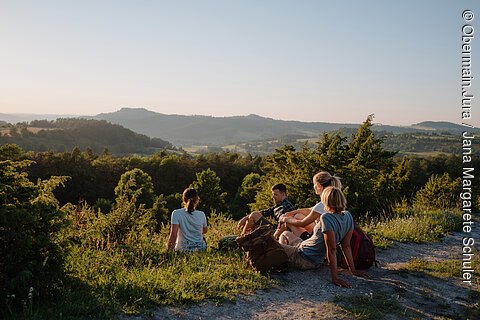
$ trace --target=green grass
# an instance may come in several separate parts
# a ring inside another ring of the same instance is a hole
[[[129,264],[121,253],[111,252],[102,253],[90,251],[79,254],[69,261],[71,276],[89,286],[88,294],[93,296],[95,302],[106,308],[106,312],[117,312],[121,311],[127,314],[135,314],[149,307],[200,301],[208,298],[216,300],[233,299],[239,292],[248,292],[258,288],[263,288],[269,284],[269,280],[247,266],[242,254],[213,252],[187,255],[166,254],[159,262],[150,262],[143,265]]]
[[[398,301],[388,296],[383,295],[379,292],[374,294],[358,296],[335,297],[334,302],[339,305],[345,310],[347,310],[351,317],[358,320],[367,320],[372,319],[376,320],[383,319],[385,314],[393,314],[400,311],[400,305]]]
[[[415,258],[411,260],[403,267],[399,270],[405,271],[421,273],[436,277],[443,278],[447,277],[454,278],[462,278],[462,261],[459,259],[451,259],[436,261],[429,261],[421,259]],[[480,265],[480,259],[479,252],[476,252],[472,262],[474,266]],[[474,278],[480,277],[480,270],[477,270],[473,272]]]
[[[50,319],[54,318],[73,319],[89,317],[98,318],[113,318],[120,314],[132,314],[147,313],[153,308],[158,306],[182,304],[210,299],[216,301],[233,299],[240,293],[252,294],[254,290],[276,285],[274,281],[247,266],[243,252],[220,252],[216,250],[216,245],[221,237],[235,233],[236,222],[219,215],[214,215],[209,220],[209,224],[213,226],[207,234],[208,250],[202,253],[182,254],[166,251],[165,244],[169,226],[164,226],[159,233],[141,241],[134,247],[120,246],[107,250],[102,250],[79,244],[71,246],[65,265],[67,277],[58,300],[48,305],[39,306],[40,310],[36,316],[30,319]]]
[[[243,252],[218,252],[216,248],[218,241],[224,236],[236,234],[236,222],[221,215],[212,215],[209,219],[209,231],[206,236],[209,249],[205,253],[187,255],[171,253],[164,249],[170,226],[162,226],[159,233],[140,237],[132,244],[115,246],[109,249],[98,249],[88,241],[76,241],[71,244],[66,260],[65,269],[67,276],[59,290],[58,299],[52,302],[34,305],[32,316],[24,317],[30,319],[44,319],[61,318],[66,319],[101,318],[114,318],[120,314],[147,314],[154,308],[159,306],[185,304],[209,299],[219,301],[233,299],[240,293],[248,294],[258,289],[270,287],[278,283],[248,267]],[[446,233],[458,229],[459,217],[453,213],[430,213],[399,215],[394,219],[365,226],[366,231],[372,235],[377,246],[394,240],[418,242],[436,241]],[[385,310],[396,310],[397,304],[379,295],[349,298],[341,305],[354,317],[360,319],[378,319]],[[418,261],[411,264],[411,270],[426,269],[426,264]],[[444,272],[451,274],[456,265],[452,262]]]
[[[401,268],[400,270],[414,272],[418,272],[441,278],[447,277],[454,278],[461,278],[461,261],[452,259],[440,261],[428,261],[421,259],[416,258],[409,261],[406,266]]]
[[[408,216],[400,215],[388,220],[369,224],[364,227],[365,231],[371,235],[376,246],[382,248],[386,248],[390,246],[392,241],[421,243],[434,242],[439,241],[442,237],[451,232],[460,230],[462,221],[460,213],[436,211],[437,212],[426,212],[413,214]]]

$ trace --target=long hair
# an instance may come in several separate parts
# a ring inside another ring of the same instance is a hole
[[[196,208],[199,202],[199,198],[197,192],[194,188],[188,188],[184,190],[182,198],[184,207],[187,212],[192,213]]]
[[[314,181],[319,184],[324,188],[331,186],[341,189],[342,188],[342,184],[340,180],[337,176],[332,176],[330,173],[326,172],[320,172],[314,175],[313,179]]]

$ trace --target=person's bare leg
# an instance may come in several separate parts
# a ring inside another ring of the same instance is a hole
[[[274,238],[278,241],[280,237],[280,236],[283,232],[288,230],[286,223],[279,223],[278,226],[279,226],[275,232],[274,234]]]
[[[304,232],[307,230],[303,227],[294,226],[290,224],[288,224],[288,226],[289,230],[293,232],[295,235],[299,236]],[[293,218],[294,218],[297,220],[301,220],[305,217],[304,215],[299,213],[300,214],[296,214]]]
[[[283,234],[280,234],[278,241],[280,244],[288,244],[288,237],[287,239],[286,235],[284,235],[285,232],[289,232],[287,231],[283,232],[281,233]]]
[[[238,222],[237,227],[239,230],[243,230],[245,225],[246,224],[248,219],[248,215],[244,216],[246,217],[241,218]]]
[[[310,235],[311,233],[312,235],[315,224],[315,223],[312,223],[308,225],[303,227],[304,231],[307,231]],[[303,220],[306,216],[302,214],[296,214],[294,217],[298,220]]]
[[[279,238],[279,242],[282,244],[296,245],[294,244],[297,242],[298,242],[299,237],[297,236],[292,232],[288,231],[284,231],[280,236]]]
[[[262,216],[261,212],[256,211],[254,212],[253,212],[249,215],[242,232],[242,234],[245,234],[253,230],[256,222],[262,217]]]
[[[289,228],[295,235],[300,236],[305,232],[307,232],[310,234],[312,234],[313,233],[314,223],[313,223],[303,227],[301,227],[293,226],[289,224],[288,226]],[[300,220],[304,219],[305,217],[305,215],[301,214],[296,214],[294,217],[295,219]]]

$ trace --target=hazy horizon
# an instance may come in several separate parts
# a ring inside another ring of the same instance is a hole
[[[0,112],[0,114],[4,114],[12,116],[46,116],[49,118],[47,120],[53,120],[54,117],[93,117],[99,115],[103,113],[111,113],[119,111],[124,108],[133,109],[145,109],[145,110],[171,116],[201,116],[218,118],[235,117],[246,117],[252,115],[259,116],[265,118],[270,118],[275,120],[288,121],[298,121],[307,123],[312,122],[317,122],[354,124],[361,124],[366,119],[368,115],[360,122],[351,122],[341,121],[337,122],[331,121],[303,121],[292,119],[283,119],[265,116],[260,114],[255,113],[245,114],[240,114],[228,116],[219,116],[200,114],[187,114],[163,113],[151,110],[141,107],[123,107],[116,110],[109,112],[105,112],[93,114],[60,114],[50,113],[52,114],[44,113],[6,113]],[[399,124],[381,123],[375,120],[375,115],[373,123],[379,125],[403,126],[407,127],[415,124],[429,121],[440,122],[450,122],[456,124],[461,124],[460,120],[459,122],[445,120],[433,120],[427,119],[416,122],[409,123],[405,124]],[[46,119],[34,119],[37,120],[44,120]],[[0,121],[2,120],[0,115]]]
[[[0,54],[1,78],[0,113],[21,114],[59,114],[87,116],[116,111],[123,107],[142,108],[164,114],[195,115],[222,117],[256,114],[268,118],[309,122],[362,123],[369,114],[375,114],[375,123],[404,126],[425,121],[443,121],[461,123],[461,60],[462,12],[468,8],[477,15],[470,24],[479,31],[480,5],[478,1],[419,1],[387,2],[378,0],[330,2],[251,1],[231,2],[212,0],[200,2],[188,0],[176,2],[67,2],[53,0],[44,2],[28,1],[3,1],[0,13],[0,35],[5,42]],[[472,40],[472,71],[475,78],[476,62],[480,60],[480,38]],[[472,106],[472,119],[464,122],[480,127],[480,117],[476,115],[477,104],[474,98]],[[476,94],[478,86],[474,78],[471,93]]]

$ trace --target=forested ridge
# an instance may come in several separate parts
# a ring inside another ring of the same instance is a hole
[[[277,149],[287,145],[300,149],[305,145],[314,150],[320,138],[306,135],[294,134],[282,135],[272,139],[251,140],[227,145],[223,145],[213,141],[204,146],[194,146],[186,145],[173,146],[170,142],[157,138],[151,138],[134,132],[117,124],[113,124],[103,120],[67,118],[48,121],[40,120],[11,124],[0,122],[0,144],[14,143],[27,151],[41,152],[51,150],[55,152],[62,152],[69,151],[76,147],[83,151],[90,150],[97,155],[107,149],[111,155],[126,155],[134,153],[147,155],[166,149],[174,151],[184,149],[191,153],[203,153],[228,151],[263,156],[271,154]],[[397,152],[397,158],[407,154],[430,155],[436,155],[440,153],[455,154],[461,154],[461,149],[458,142],[460,133],[447,131],[458,128],[449,123],[442,125],[440,124],[429,124],[430,128],[436,126],[446,129],[442,131],[417,130],[413,132],[401,132],[379,131],[379,126],[372,126],[376,136],[382,139],[384,149]],[[349,140],[356,129],[343,127],[329,132],[331,134],[337,134]],[[480,143],[474,139],[472,147],[475,153],[480,154]]]
[[[144,135],[136,133],[119,125],[110,123],[104,120],[83,119],[69,118],[68,119],[46,120],[35,120],[28,123],[18,123],[15,125],[3,123],[0,128],[0,144],[16,144],[25,150],[40,151],[46,151],[50,150],[60,152],[71,150],[76,147],[84,150],[89,149],[93,152],[98,153],[102,152],[106,147],[111,153],[120,155],[122,154],[137,153],[150,154],[162,149],[173,147],[170,143],[159,138],[150,138]]]
[[[253,114],[246,116],[218,117],[195,115],[168,115],[155,112],[142,108],[123,108],[115,112],[98,114],[92,118],[105,120],[122,125],[136,132],[145,134],[152,137],[159,137],[170,141],[176,145],[200,145],[217,146],[234,145],[248,141],[273,140],[279,137],[291,135],[305,135],[311,138],[316,137],[324,131],[330,132],[343,129],[350,130],[356,130],[360,124],[347,123],[307,122],[279,120],[260,116]],[[425,133],[433,132],[438,133],[447,132],[459,134],[466,128],[455,123],[426,121],[409,126],[399,126],[376,124],[371,129],[376,132],[381,131],[397,134],[410,132]],[[324,120],[320,114],[318,119],[312,119],[312,121]]]

